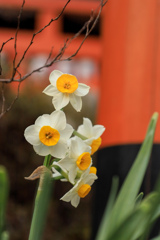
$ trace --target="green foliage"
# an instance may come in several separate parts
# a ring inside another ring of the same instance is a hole
[[[2,235],[1,236],[1,240],[9,240],[9,233],[7,231],[3,231]]]
[[[96,240],[147,240],[150,231],[154,223],[159,216],[160,211],[160,181],[158,180],[155,190],[147,196],[142,200],[143,195],[142,193],[138,195],[140,187],[142,183],[149,161],[152,148],[157,119],[158,119],[158,114],[154,113],[151,119],[145,139],[138,154],[132,167],[128,174],[120,191],[115,201],[115,195],[117,187],[117,183],[114,183],[112,187],[111,192],[109,199],[102,222],[98,232]],[[112,205],[110,202],[112,198]],[[153,240],[158,240],[159,238]]]
[[[150,240],[160,240],[160,236],[157,237],[153,239]]]
[[[8,197],[9,187],[8,175],[6,169],[2,166],[0,166],[0,239],[8,239],[4,237],[8,233],[4,232],[5,224],[5,216],[7,201]]]
[[[35,201],[35,205],[33,215],[30,232],[29,236],[29,240],[38,240],[42,239],[42,236],[45,225],[47,213],[48,208],[50,199],[51,191],[53,187],[53,181],[51,181],[51,172],[47,167],[46,170],[41,174],[38,188]]]

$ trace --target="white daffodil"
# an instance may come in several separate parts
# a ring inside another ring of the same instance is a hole
[[[58,165],[62,170],[66,171],[66,170],[68,171],[68,175],[69,181],[73,184],[74,184],[77,173],[79,170],[83,172],[84,171],[87,169],[88,169],[92,162],[91,155],[90,156],[91,151],[91,147],[86,144],[78,137],[74,137],[70,139],[69,144],[69,149],[67,154],[66,157],[57,162],[54,163],[54,165]]]
[[[52,102],[56,110],[60,110],[64,107],[70,102],[74,109],[79,112],[81,110],[82,106],[82,102],[81,97],[87,95],[89,91],[90,87],[82,83],[78,83],[77,79],[74,75],[63,73],[57,70],[53,70],[55,71],[52,71],[49,77],[49,80],[51,84],[46,87],[43,92],[44,93],[49,96],[52,96],[53,98]]]
[[[65,194],[61,199],[62,200],[68,202],[72,201],[71,202],[71,204],[75,207],[77,207],[80,201],[80,198],[85,198],[83,197],[87,196],[91,189],[91,186],[97,178],[96,174],[92,173],[89,173],[88,168],[88,170],[84,172],[81,176],[81,177],[70,191]]]
[[[86,137],[87,139],[83,141],[90,146],[91,146],[91,155],[95,153],[98,149],[100,146],[102,141],[100,136],[102,135],[105,130],[104,126],[100,125],[94,125],[93,127],[91,120],[87,118],[83,118],[83,124],[78,127],[77,132]]]
[[[73,129],[69,124],[66,124],[66,117],[63,111],[55,111],[50,114],[45,114],[37,118],[34,125],[27,127],[24,133],[24,135],[27,141],[31,144],[32,144],[34,149],[36,153],[42,156],[46,156],[50,154],[51,155],[57,158],[62,158],[65,156],[67,149],[67,142],[71,135],[72,135]]]

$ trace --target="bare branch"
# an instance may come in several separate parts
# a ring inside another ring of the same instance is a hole
[[[23,0],[23,2],[18,16],[18,20],[17,27],[15,35],[15,39],[14,46],[15,53],[13,61],[13,69],[12,78],[13,80],[16,73],[16,69],[15,65],[17,54],[17,37],[20,27],[20,21],[23,10],[24,4],[25,4],[25,0]]]
[[[93,12],[92,10],[90,17],[90,18],[78,32],[71,38],[66,40],[63,46],[60,50],[59,52],[53,60],[48,63],[49,58],[50,60],[51,52],[50,53],[48,59],[44,65],[38,68],[18,79],[10,78],[12,79],[0,79],[0,82],[9,83],[13,81],[16,82],[21,82],[28,78],[29,77],[34,73],[36,72],[40,72],[42,69],[47,68],[51,66],[55,63],[61,61],[67,61],[71,60],[77,55],[83,44],[93,29],[97,23],[99,19],[101,13],[104,6],[108,1],[101,0],[99,7]],[[71,55],[69,57],[62,59],[62,57],[64,53],[66,48],[71,44],[73,40],[77,38],[85,29],[86,31],[85,35],[76,51]],[[33,34],[32,38],[21,59],[15,68],[16,71],[18,67],[19,67],[23,60],[30,47],[33,43],[33,41],[36,35],[43,31],[46,28],[54,21],[58,20],[64,11],[70,0],[68,0],[66,4],[63,8],[61,12],[55,19],[51,19],[50,22],[37,32]],[[24,7],[21,7],[21,11],[23,8]]]
[[[12,36],[11,38],[4,42],[2,44],[0,51],[0,75],[2,75],[2,71],[1,58],[1,53],[5,44],[9,42],[9,41],[14,39]]]
[[[65,60],[70,60],[77,55],[77,54],[81,48],[83,44],[94,28],[98,21],[100,17],[102,10],[104,6],[108,1],[108,0],[105,1],[101,0],[100,8],[98,13],[96,17],[96,13],[98,9],[97,9],[93,12],[92,10],[90,18],[84,25],[80,30],[80,31],[73,36],[70,40],[68,44],[68,45],[71,44],[72,41],[76,38],[85,30],[86,30],[85,36],[84,37],[82,41],[76,51],[71,56],[66,59],[62,59]]]
[[[49,61],[52,55],[53,49],[53,47],[52,47],[47,59],[45,63],[46,66],[48,62]]]
[[[12,36],[11,38],[4,42],[3,42],[1,47],[0,52],[1,53],[5,44],[9,42],[9,41],[14,39]]]
[[[2,107],[0,115],[0,119],[8,112],[9,112],[15,103],[18,99],[19,98],[20,88],[21,82],[19,82],[17,90],[17,95],[16,96],[6,109],[5,108],[5,102],[4,87],[4,83],[1,84],[3,84],[1,94],[2,92]]]
[[[33,33],[31,40],[19,61],[16,66],[17,50],[17,38],[20,27],[20,21],[24,6],[25,2],[25,0],[23,0],[19,14],[17,27],[15,35],[14,50],[15,52],[13,62],[13,68],[12,77],[9,79],[0,79],[0,82],[2,82],[2,92],[1,90],[2,98],[2,105],[1,109],[0,120],[4,115],[4,114],[10,110],[18,98],[19,96],[19,91],[21,82],[28,78],[29,77],[33,74],[51,66],[55,63],[61,61],[69,61],[71,60],[77,55],[81,48],[83,44],[94,28],[98,21],[100,17],[102,10],[104,6],[108,1],[109,0],[100,0],[100,4],[96,10],[91,12],[90,18],[88,20],[83,26],[74,36],[69,39],[66,39],[66,40],[56,56],[52,59],[51,60],[53,48],[53,46],[43,66],[40,67],[35,69],[29,73],[26,74],[22,76],[18,69],[22,63],[33,42],[35,37],[42,32],[48,27],[50,26],[52,22],[58,20],[71,0],[68,0],[67,2],[60,13],[56,18],[49,20],[51,21],[47,24],[45,26],[35,33]],[[6,83],[10,83],[12,82],[16,82],[20,83],[18,84],[17,94],[15,98],[7,108],[5,110],[5,103],[4,84]],[[84,30],[85,34],[82,40],[77,48],[74,53],[72,53],[69,57],[63,58],[65,51],[68,47]],[[2,72],[1,65],[1,53],[4,46],[7,42],[13,39],[14,38],[10,38],[10,39],[3,43],[1,48],[0,51],[0,73]],[[15,76],[17,72],[18,76]]]
[[[4,83],[2,83],[1,93],[2,95],[2,102],[1,113],[3,113],[5,108],[5,101],[4,88]]]
[[[22,57],[16,67],[16,69],[19,67],[25,57],[26,54],[33,43],[33,41],[36,35],[37,35],[43,31],[48,27],[50,26],[52,22],[56,21],[60,18],[64,11],[67,6],[71,0],[68,0],[67,2],[60,13],[56,18],[49,20],[51,21],[47,24],[37,32],[35,33],[34,33],[28,46],[24,52],[23,56]]]
[[[54,59],[52,59],[49,64],[48,61],[42,66],[25,75],[21,78],[16,80],[14,78],[14,81],[21,82],[28,78],[29,77],[34,73],[36,72],[40,72],[42,69],[47,68],[51,66],[55,63],[61,61],[69,61],[71,60],[77,55],[81,48],[83,44],[94,28],[98,21],[101,14],[102,10],[104,6],[107,2],[109,0],[103,1],[105,0],[101,0],[100,6],[93,12],[94,11],[92,11],[89,19],[79,31],[71,38],[66,40],[63,46],[60,50],[59,52]],[[73,54],[66,58],[61,59],[67,47],[71,44],[73,40],[77,38],[85,29],[86,31],[85,35],[76,51]],[[97,13],[98,11],[98,15]]]

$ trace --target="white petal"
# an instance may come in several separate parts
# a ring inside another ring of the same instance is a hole
[[[64,158],[66,154],[67,148],[67,144],[64,142],[60,142],[60,141],[54,146],[49,147],[50,149],[50,153],[53,157],[60,158]]]
[[[50,154],[49,147],[41,143],[41,144],[37,146],[33,146],[34,149],[37,154],[41,156],[45,156]]]
[[[70,171],[70,168],[71,170],[74,164],[75,166],[75,164],[74,160],[69,158],[70,157],[65,157],[67,158],[64,158],[57,162],[54,162],[53,165],[57,165],[58,166],[63,170],[66,172],[67,171],[65,170]]]
[[[65,178],[61,178],[63,179],[61,179],[59,180],[63,182],[67,182],[69,181]]]
[[[51,113],[50,117],[51,127],[57,129],[58,131],[63,130],[66,128],[66,117],[64,112],[59,110],[60,111],[55,111]]]
[[[93,133],[93,127],[91,122],[90,119],[86,118],[83,118],[83,125],[80,125],[77,130],[77,131],[88,138],[92,137]]]
[[[77,207],[80,201],[80,198],[77,193],[71,200],[71,202],[72,206]]]
[[[50,126],[50,115],[48,114],[43,114],[42,116],[38,117],[36,121],[35,120],[35,125],[38,126],[42,127],[45,126]]]
[[[56,110],[60,110],[64,107],[69,103],[69,98],[68,94],[64,94],[60,92],[55,96],[54,97],[52,101],[53,104]]]
[[[73,189],[73,188],[65,194],[60,200],[66,201],[67,202],[71,201],[71,200],[75,195],[76,193]]]
[[[39,135],[40,127],[38,126],[32,125],[30,126],[25,129],[24,135],[26,139],[30,144],[35,145],[39,145],[41,143],[39,139]]]
[[[68,176],[69,177],[69,181],[73,184],[75,183],[75,179],[77,174],[77,169],[76,162],[75,165],[74,163],[70,169]]]
[[[59,77],[63,74],[62,72],[58,70],[53,70],[55,71],[52,71],[49,77],[49,79],[52,85],[55,86],[56,86],[56,82]]]
[[[43,90],[43,94],[44,93],[49,96],[53,96],[52,97],[56,95],[58,92],[59,94],[59,92],[56,87],[50,84],[51,85],[49,85]]]
[[[88,173],[84,180],[85,185],[86,184],[89,184],[91,186],[97,178],[98,178],[96,174],[92,173],[89,174]]]
[[[95,125],[93,128],[93,135],[96,139],[100,137],[103,133],[105,130],[104,126],[100,125]]]
[[[83,96],[87,95],[90,89],[90,87],[85,84],[81,83],[80,84],[79,82],[78,87],[74,92],[75,95],[79,96]]]
[[[94,138],[90,138],[83,141],[88,145],[91,146],[91,145],[94,139],[95,141],[95,138]]]
[[[67,124],[66,123],[66,128],[61,131],[59,131],[61,138],[66,139],[64,140],[68,140],[71,136],[73,132],[73,127],[71,125]]]
[[[81,111],[82,106],[82,102],[81,97],[77,96],[73,93],[69,95],[69,99],[71,104],[73,107],[77,112]]]
[[[83,140],[76,136],[77,137],[72,138],[70,143],[69,156],[74,159],[75,159],[76,162],[77,159],[82,153],[87,152],[91,153],[91,147],[86,144]]]
[[[81,153],[81,147],[79,143],[78,145],[78,140],[77,142],[78,137],[75,137],[71,139],[70,143],[69,156],[74,159],[76,160]]]
[[[52,176],[53,178],[61,176],[61,175],[53,166],[52,169],[53,173]]]

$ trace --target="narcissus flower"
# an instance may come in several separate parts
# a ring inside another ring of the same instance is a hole
[[[87,118],[83,118],[83,124],[78,127],[77,132],[81,134],[87,138],[88,139],[84,140],[85,143],[91,146],[91,155],[95,153],[99,148],[101,144],[102,141],[100,136],[102,135],[105,130],[104,126],[100,125],[94,125],[93,127],[91,120]]]
[[[66,117],[63,111],[55,111],[50,114],[45,114],[37,118],[34,125],[32,125],[26,128],[24,135],[27,141],[31,144],[32,144],[34,149],[36,153],[42,156],[51,155],[58,158],[62,158],[65,156],[67,149],[67,142],[71,135],[72,135],[73,129],[69,124],[66,124]]]
[[[53,98],[52,102],[56,110],[60,110],[64,107],[70,102],[74,109],[79,112],[81,110],[82,106],[82,102],[81,97],[87,95],[89,91],[90,87],[82,83],[78,83],[77,79],[74,75],[63,73],[57,70],[53,70],[55,71],[52,71],[49,77],[49,80],[51,84],[46,87],[43,92],[44,93],[49,96],[52,96]]]
[[[74,137],[70,139],[69,144],[69,149],[67,154],[66,157],[55,163],[54,164],[59,166],[62,170],[67,171],[68,171],[68,175],[69,181],[73,184],[74,184],[77,173],[79,170],[83,172],[89,168],[92,162],[91,155],[90,156],[91,151],[91,147],[86,144],[78,137]]]
[[[62,200],[67,202],[71,202],[71,204],[75,207],[77,207],[80,201],[80,198],[85,198],[83,197],[87,196],[91,189],[91,187],[94,182],[97,178],[96,174],[92,173],[89,173],[89,171],[85,171],[81,176],[81,177],[70,191],[65,194],[61,199]]]

